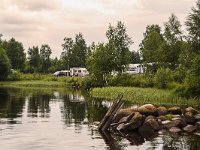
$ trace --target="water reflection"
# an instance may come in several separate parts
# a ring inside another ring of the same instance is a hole
[[[4,89],[0,89],[0,117],[3,118],[14,118],[21,117],[22,113],[22,110],[24,106],[25,100],[25,99],[22,95],[18,94],[20,95],[17,94],[17,90],[13,89],[8,89],[10,90]],[[13,100],[14,95],[17,95],[14,99],[16,100]],[[12,123],[12,122],[13,121],[9,122]]]
[[[48,118],[49,116],[50,110],[49,103],[52,96],[53,95],[50,95],[46,93],[41,93],[39,92],[34,94],[28,98],[28,116],[31,117],[43,117]]]
[[[4,144],[6,145],[3,149],[21,149],[17,144],[24,140],[24,145],[29,145],[28,149],[42,149],[42,146],[47,147],[44,143],[53,143],[48,145],[48,149],[55,149],[59,147],[62,149],[81,149],[113,149],[117,150],[132,149],[200,149],[200,140],[199,136],[192,135],[190,136],[181,136],[165,134],[160,135],[146,134],[151,136],[142,135],[134,132],[127,135],[119,135],[111,134],[108,132],[103,132],[99,133],[95,126],[92,124],[96,121],[100,121],[106,113],[108,108],[113,103],[104,99],[94,99],[78,91],[70,91],[63,89],[36,89],[14,88],[0,88],[0,144]],[[37,148],[31,146],[27,143],[32,143],[34,140]],[[128,102],[127,102],[124,107],[134,106]],[[18,146],[15,147],[9,147],[14,143]]]

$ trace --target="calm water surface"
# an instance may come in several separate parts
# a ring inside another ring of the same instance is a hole
[[[150,150],[157,149],[167,149],[171,150],[180,149],[200,149],[200,137],[195,135],[187,136],[181,136],[165,134],[153,135],[144,138],[136,133],[126,139],[105,133],[99,133],[95,125],[94,125],[96,121],[100,121],[106,112],[110,102],[103,100],[96,100],[83,95],[80,91],[69,91],[62,89],[40,89],[34,88],[30,89],[20,88],[16,88],[0,87],[0,150],[58,150],[56,149],[64,150],[88,150],[92,149],[103,150],[117,149],[118,150],[141,149],[141,150],[146,149]],[[132,105],[127,103],[125,106]]]

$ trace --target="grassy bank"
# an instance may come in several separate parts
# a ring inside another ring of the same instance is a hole
[[[64,87],[66,85],[65,82],[55,81],[50,81],[34,80],[30,80],[26,81],[8,81],[0,82],[0,86],[16,86],[31,87]]]
[[[73,86],[78,87],[82,86],[82,83],[84,79],[80,77],[55,77],[49,74],[31,74],[15,73],[17,74],[10,75],[7,79],[7,81],[2,81],[0,82],[0,86],[15,86],[32,87],[75,87]]]
[[[132,102],[135,104],[140,104],[151,103],[157,105],[185,105],[196,106],[200,105],[200,100],[192,98],[187,100],[178,96],[171,91],[169,90],[161,90],[153,88],[144,88],[126,87],[107,87],[103,88],[95,88],[90,91],[91,96],[98,98],[100,98],[115,99],[118,95],[119,94],[123,94],[125,100],[127,100]]]

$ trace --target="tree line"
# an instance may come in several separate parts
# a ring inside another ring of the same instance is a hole
[[[156,80],[161,83],[160,88],[165,88],[169,80],[170,80],[182,85],[176,90],[187,93],[188,92],[198,96],[200,92],[200,65],[199,67],[200,59],[200,0],[197,0],[195,8],[193,7],[185,22],[186,29],[184,31],[180,22],[174,13],[172,14],[166,22],[164,22],[163,28],[157,24],[148,25],[143,35],[144,37],[139,46],[139,51],[130,51],[130,47],[133,42],[131,38],[127,33],[125,25],[120,20],[115,27],[110,24],[106,32],[107,41],[103,43],[93,43],[88,46],[82,34],[80,33],[76,34],[74,39],[70,37],[65,37],[62,46],[63,50],[61,54],[60,58],[51,58],[52,51],[49,45],[45,44],[40,47],[36,46],[30,47],[27,52],[25,55],[23,44],[12,38],[8,41],[2,39],[2,34],[0,40],[0,70],[1,74],[0,78],[1,80],[5,79],[9,71],[4,71],[10,68],[15,69],[25,73],[52,73],[57,70],[68,69],[72,67],[85,67],[89,70],[91,78],[106,83],[114,71],[118,72],[120,76],[125,69],[127,64],[132,63],[141,63],[145,65],[147,75],[156,77]]]

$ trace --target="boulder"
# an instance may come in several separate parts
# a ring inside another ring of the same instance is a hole
[[[181,115],[182,113],[181,109],[179,108],[181,107],[173,107],[168,109],[168,113],[176,115],[176,114]]]
[[[197,130],[200,130],[200,122],[196,122],[195,125]]]
[[[121,118],[125,117],[130,115],[138,109],[131,109],[133,108],[129,109],[130,108],[126,109],[122,109],[118,112],[117,113],[114,117],[113,123],[114,122],[115,123],[119,122]]]
[[[125,117],[122,117],[118,123],[120,124],[121,123],[126,123],[130,121],[135,114],[135,112],[133,112],[133,113]]]
[[[172,127],[172,129],[171,127],[169,131],[173,133],[180,133],[182,130],[180,128],[176,127]]]
[[[152,115],[153,116],[157,116],[157,109],[154,105],[150,104],[146,104],[144,105],[143,105],[138,108],[138,112],[139,112],[143,115],[147,116]]]
[[[167,110],[165,107],[161,106],[157,108],[157,110],[158,116],[162,116],[166,115],[168,111]]]
[[[144,116],[142,115],[138,112],[136,112],[129,122],[130,123],[126,123],[124,129],[127,130],[131,131],[137,129],[138,128],[143,124],[144,120]]]
[[[191,107],[189,107],[185,109],[186,112],[190,112],[194,114],[194,115],[199,113],[199,111]]]
[[[136,146],[141,145],[146,141],[144,139],[139,133],[135,132],[129,132],[126,136],[127,140],[129,141],[131,145],[138,145]]]
[[[186,122],[189,124],[195,124],[195,118],[192,112],[186,112],[185,115]]]
[[[189,133],[194,132],[196,129],[196,127],[192,125],[188,125],[184,127],[183,130]]]
[[[200,114],[196,114],[194,117],[196,121],[200,121]]]
[[[182,128],[182,127],[186,126],[186,124],[184,120],[183,119],[180,119],[171,121],[167,120],[162,122],[162,125],[164,129],[169,129],[173,127],[178,127]]]
[[[139,132],[146,132],[150,133],[156,131],[157,131],[161,128],[160,127],[157,121],[155,120],[157,119],[151,118],[147,119],[146,118],[142,126],[139,128]]]
[[[200,132],[196,132],[193,134],[200,136]]]
[[[174,121],[172,120],[177,120],[181,119],[181,116],[179,115],[172,115],[172,119],[170,120]]]
[[[158,116],[157,119],[163,121],[167,120],[168,119],[164,116]]]

